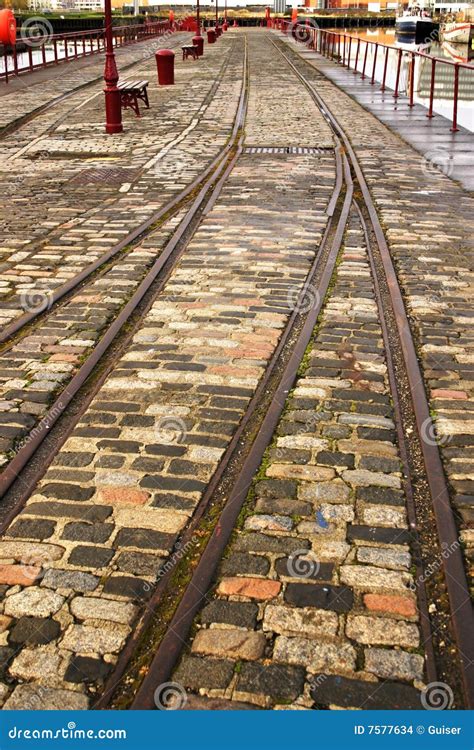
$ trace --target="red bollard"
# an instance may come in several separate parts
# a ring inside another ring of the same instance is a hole
[[[208,44],[212,44],[215,43],[216,39],[216,33],[215,29],[211,28],[210,27],[207,31]]]
[[[166,49],[161,49],[156,52],[155,55],[158,73],[158,79],[159,85],[174,85],[174,62],[175,54],[172,50]]]
[[[200,33],[200,31],[197,35],[192,38],[192,44],[197,47],[197,52],[198,56],[203,56],[204,43],[204,39]]]
[[[228,28],[228,24],[227,21],[225,21],[222,27],[223,31],[226,32]]]
[[[220,26],[216,26],[215,30],[216,34],[216,38],[219,38],[222,34],[222,28]]]

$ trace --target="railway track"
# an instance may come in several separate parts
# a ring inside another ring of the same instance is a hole
[[[78,93],[98,84],[102,80],[100,76],[79,86],[56,97],[50,101],[40,106],[32,112],[17,119],[11,123],[6,125],[0,129],[0,140],[4,139],[9,135],[19,130],[36,119],[41,115],[55,108]],[[45,129],[45,133],[55,129],[75,112],[87,104],[93,98],[100,95],[103,91],[100,91],[71,108],[66,114],[61,116]],[[130,71],[136,67],[140,68],[143,63],[143,59],[122,66],[122,71]],[[15,158],[16,154],[9,155],[9,159]],[[88,59],[93,63],[95,59]],[[161,38],[157,37],[158,42]],[[177,47],[172,45],[173,49]],[[148,56],[152,57],[153,53]]]
[[[114,288],[114,284],[124,284],[130,284],[129,298],[140,280],[144,285],[152,272],[150,267],[154,259],[150,253],[144,255],[134,269],[139,275],[134,287],[127,279],[127,268],[141,244],[160,229],[164,231],[168,223],[176,219],[178,215],[189,208],[205,184],[212,185],[212,174],[218,176],[224,160],[229,157],[235,145],[236,132],[235,127],[226,145],[199,175],[147,219],[101,256],[52,292],[32,292],[32,309],[5,327],[0,334],[0,357],[7,362],[11,351],[21,349],[21,344],[45,325],[54,327],[59,315],[60,325],[67,328],[69,319],[74,323],[77,317],[76,297],[85,301],[88,293],[92,292],[91,298],[103,289],[109,277],[109,292]],[[51,424],[47,415],[40,425],[35,424],[33,428],[34,437],[27,441],[31,448],[40,444]],[[202,107],[202,115],[222,80],[232,56],[228,56]],[[102,319],[104,306],[101,298],[97,298],[95,306],[91,304],[88,315],[92,319]],[[183,133],[179,133],[167,147],[166,154],[187,135],[188,127]],[[9,469],[4,469],[2,491],[6,489],[14,476]],[[58,405],[63,395],[59,394],[51,408],[59,415]],[[120,293],[116,306],[117,310],[127,301]],[[117,312],[112,308],[108,313],[109,318]],[[25,350],[24,360],[26,366],[29,356]],[[21,435],[20,444],[24,444],[26,435]],[[17,367],[22,363],[15,354]],[[122,280],[117,278],[122,266]]]
[[[188,638],[195,617],[206,601],[219,565],[267,449],[272,440],[302,362],[328,299],[346,231],[355,212],[363,229],[381,324],[403,476],[416,572],[416,589],[428,682],[443,680],[453,688],[457,705],[473,706],[473,673],[472,617],[461,552],[456,546],[457,532],[437,446],[422,439],[430,414],[404,304],[389,251],[366,181],[349,140],[307,76],[304,61],[286,54],[280,44],[270,43],[306,90],[334,133],[335,185],[326,209],[327,219],[319,250],[314,258],[271,358],[191,517],[173,548],[187,551],[183,564],[187,571],[183,583],[173,566],[165,568],[94,708],[124,707],[154,709],[156,688],[169,682]],[[21,509],[36,483],[65,440],[47,436],[94,371],[135,310],[145,302],[138,318],[143,319],[147,299],[157,297],[204,217],[210,214],[244,151],[244,137],[248,98],[248,52],[239,106],[231,139],[222,153],[174,205],[176,210],[184,210],[183,200],[196,190],[200,191],[151,270],[40,425],[40,431],[20,451],[7,469],[0,485],[12,500],[1,529],[5,530]],[[424,572],[433,559],[443,559],[444,577],[425,580]],[[52,444],[41,449],[41,464],[27,475],[26,464],[46,439]],[[112,367],[110,363],[85,399],[89,403]],[[436,600],[445,602],[434,614],[427,603]],[[307,308],[304,300],[316,290],[316,303]],[[448,558],[441,554],[445,544],[455,549]]]
[[[106,329],[100,340],[66,387],[57,396],[46,414],[28,437],[22,439],[22,446],[0,475],[0,497],[3,497],[27,466],[32,457],[50,434],[51,429],[100,363],[104,355],[137,309],[149,295],[150,288],[153,297],[161,290],[197,227],[201,216],[213,205],[241,150],[243,120],[245,116],[247,85],[244,79],[241,95],[231,136],[225,147],[204,171],[187,187],[155,214],[113,248],[54,293],[47,311],[49,315],[51,306],[78,288],[83,289],[83,282],[105,266],[115,257],[134,242],[142,242],[148,234],[156,231],[155,225],[165,218],[172,218],[186,206],[186,213],[153,265],[118,315]],[[44,310],[39,309],[28,314],[3,330],[0,341],[8,340],[14,334],[25,329],[29,330],[29,324],[43,318]],[[36,473],[26,482],[22,478],[19,498],[3,521],[2,528],[6,527],[22,505],[38,478]],[[50,454],[51,459],[58,449],[56,445]],[[245,51],[244,70],[247,64]]]
[[[199,178],[191,180],[190,189],[181,191],[161,209],[151,213],[144,222],[139,214],[138,219],[124,215],[125,237],[115,244],[112,237],[108,250],[86,265],[83,261],[75,265],[83,266],[79,272],[65,282],[54,278],[55,267],[52,280],[48,286],[42,280],[36,293],[40,298],[38,306],[30,305],[31,309],[13,319],[11,323],[3,327],[0,333],[0,344],[7,341],[81,285],[114,257],[123,252],[125,248],[133,245],[142,234],[168,214],[199,185]],[[178,149],[201,125],[209,107],[213,103],[216,93],[225,80],[229,66],[234,65],[240,52],[238,41],[232,38],[230,49],[198,108],[187,120],[183,128],[151,159],[142,160],[139,168],[127,170],[130,174],[128,191],[132,190],[159,164],[162,157],[169,160],[169,153],[174,148]],[[109,193],[101,194],[99,180],[98,187],[98,205],[79,212],[72,227],[70,222],[49,229],[36,240],[24,247],[24,251],[30,253],[30,259],[34,264],[37,253],[47,252],[48,247],[62,243],[67,234],[67,229],[72,228],[74,236],[82,228],[91,226],[88,222],[100,221],[104,214],[109,217],[110,212]],[[29,151],[45,137],[54,135],[57,129],[70,115],[91,102],[95,94],[52,122],[48,121],[45,128],[32,140],[29,132],[18,150],[8,156],[11,161],[21,158],[29,158]],[[84,166],[89,166],[91,155],[86,150],[82,156],[87,162],[80,161],[71,177],[80,179]],[[11,294],[3,298],[7,305],[25,306],[14,287]],[[103,167],[106,173],[105,180],[110,179],[107,175],[110,164],[98,154],[94,157],[99,173]],[[32,114],[27,124],[44,114],[44,109]],[[120,193],[116,199],[117,210],[120,214],[120,203],[126,196]],[[57,101],[51,103],[52,109],[65,100],[63,96]],[[66,171],[69,177],[64,184],[68,191],[71,174]],[[143,66],[143,60],[132,64],[133,68]],[[91,81],[86,87],[95,86],[97,81]],[[78,94],[76,89],[66,96]],[[209,159],[214,164],[218,157]],[[85,249],[86,259],[90,253]],[[30,293],[34,298],[34,288]],[[10,271],[16,270],[13,264]],[[46,178],[47,189],[49,174]],[[18,128],[25,124],[20,122]]]
[[[207,600],[215,575],[255,476],[274,434],[285,403],[285,397],[293,385],[303,356],[322,308],[339,253],[351,206],[355,207],[365,234],[382,328],[396,421],[396,428],[402,463],[410,526],[415,532],[412,544],[417,571],[416,586],[425,659],[427,680],[431,684],[441,679],[454,688],[458,704],[472,707],[474,703],[472,611],[454,517],[449,501],[448,489],[437,446],[425,440],[427,420],[431,417],[401,292],[385,238],[366,182],[349,139],[304,73],[306,64],[302,61],[293,62],[277,43],[271,42],[311,95],[317,107],[332,127],[342,157],[344,185],[338,180],[339,198],[338,210],[332,217],[337,225],[329,225],[323,246],[330,244],[330,251],[319,254],[319,274],[313,270],[312,284],[316,276],[319,303],[313,308],[293,345],[292,352],[244,461],[228,492],[225,503],[204,550],[194,562],[191,578],[181,594],[180,602],[166,628],[161,627],[156,654],[131,704],[132,709],[156,709],[155,689],[169,682],[183,650],[196,615]],[[96,707],[101,708],[114,704],[113,697],[141,640],[151,637],[145,628],[152,619],[152,612],[162,601],[169,576],[162,579],[150,604],[150,611],[140,630],[131,641]],[[443,559],[444,579],[435,584],[423,575],[433,559]],[[450,602],[434,614],[427,601],[441,601],[447,590]],[[195,529],[191,527],[183,538],[184,547]],[[441,554],[446,547],[455,551],[448,557]],[[459,671],[453,665],[454,647]],[[341,193],[345,199],[341,207]]]

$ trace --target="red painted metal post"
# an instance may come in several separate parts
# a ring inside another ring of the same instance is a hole
[[[356,53],[355,62],[354,74],[357,74],[357,67],[360,49],[360,38],[358,38],[357,43]]]
[[[346,36],[344,33],[343,38],[343,49],[342,60],[342,64],[345,68],[346,52]]]
[[[218,0],[216,0],[215,17],[215,22],[216,36],[216,40],[218,36],[218,29],[219,25],[218,20]]]
[[[158,75],[158,79],[159,85],[174,85],[174,67],[175,55],[173,50],[165,49],[160,49],[155,53]]]
[[[8,61],[8,57],[5,49],[4,51],[4,58],[5,78],[5,82],[8,83],[9,78]]]
[[[371,82],[372,86],[373,85],[375,81],[376,65],[378,49],[378,43],[375,43],[375,48],[372,73]]]
[[[394,98],[398,98],[399,94],[398,92],[399,86],[401,67],[402,54],[402,50],[400,48],[398,51],[398,55],[397,70],[396,79],[395,90],[393,96]]]
[[[57,41],[55,37],[53,40],[54,56],[54,60],[55,64],[58,64],[58,58]]]
[[[411,109],[414,105],[414,96],[415,74],[415,53],[413,52],[411,53],[410,70],[409,85],[410,89],[409,96],[409,106]]]
[[[41,47],[42,59],[42,63],[44,68],[48,67],[47,66],[46,51],[46,46],[44,40]]]
[[[18,60],[17,55],[16,44],[13,48],[13,63],[14,75],[18,77]]]
[[[458,97],[459,91],[459,64],[455,64],[454,75],[454,81],[453,104],[453,124],[451,128],[451,132],[456,132],[460,129],[457,126]]]
[[[366,79],[365,78],[365,74],[367,58],[368,52],[369,42],[366,42],[366,45],[364,57],[362,75],[362,80]]]
[[[352,38],[350,35],[349,38],[348,51],[347,68],[350,69],[351,53],[351,48]]]
[[[432,58],[431,76],[430,85],[430,91],[429,110],[426,116],[430,119],[434,117],[433,110],[434,99],[435,83],[436,58]]]
[[[390,47],[386,47],[385,50],[384,68],[383,75],[381,90],[381,91],[385,91],[386,87],[386,79],[388,63],[388,56],[390,51]]]
[[[115,57],[113,45],[112,22],[111,0],[105,0],[105,25],[106,57],[104,75],[105,87],[104,91],[105,95],[106,121],[105,129],[107,133],[112,134],[123,132],[121,108],[121,97],[117,85],[119,78]]]

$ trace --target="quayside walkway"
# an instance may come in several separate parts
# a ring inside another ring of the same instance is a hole
[[[1,255],[0,447],[3,459],[0,551],[1,699],[4,709],[118,708],[291,710],[431,708],[440,697],[446,709],[473,706],[474,664],[469,578],[473,560],[473,196],[465,187],[428,163],[418,151],[331,80],[330,63],[304,59],[291,40],[268,29],[229,29],[195,61],[176,58],[176,85],[157,87],[154,48],[121,50],[130,73],[149,80],[150,110],[124,114],[124,134],[105,135],[98,68],[63,67],[54,94],[72,94],[40,112],[0,134],[3,225]],[[0,97],[0,112],[18,96],[20,89]],[[190,35],[169,36],[166,45],[178,47]],[[47,101],[48,77],[36,83]],[[472,149],[473,137],[462,133],[463,145]]]

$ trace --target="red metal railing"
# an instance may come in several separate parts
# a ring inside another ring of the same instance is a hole
[[[304,43],[319,53],[340,63],[349,69],[353,69],[355,74],[361,73],[363,79],[367,78],[366,67],[369,48],[372,47],[373,66],[370,75],[370,83],[375,84],[377,54],[380,47],[384,50],[383,74],[380,84],[381,90],[385,91],[387,87],[387,75],[390,56],[394,63],[396,72],[393,97],[396,101],[400,94],[403,56],[408,56],[406,92],[409,100],[407,106],[414,107],[415,83],[415,66],[416,58],[422,58],[431,61],[430,87],[427,97],[429,103],[427,117],[434,117],[433,109],[435,100],[436,72],[443,65],[453,69],[452,109],[449,118],[452,122],[451,132],[459,131],[458,123],[459,85],[460,70],[469,70],[474,76],[474,66],[461,62],[457,62],[433,56],[418,50],[408,50],[344,33],[324,30],[305,24],[293,24],[282,19],[274,19],[274,26],[286,34],[291,31],[295,39]],[[362,60],[362,70],[358,69],[358,62]],[[350,53],[355,48],[355,56]],[[364,44],[366,49],[361,49]]]
[[[31,72],[38,69],[87,56],[105,51],[105,29],[94,29],[90,30],[63,34],[51,35],[33,43],[19,38],[16,44],[10,52],[4,51],[2,69],[0,69],[0,78],[7,83],[10,77]],[[114,47],[120,47],[169,33],[173,30],[169,21],[161,21],[142,24],[113,27],[113,37]]]

